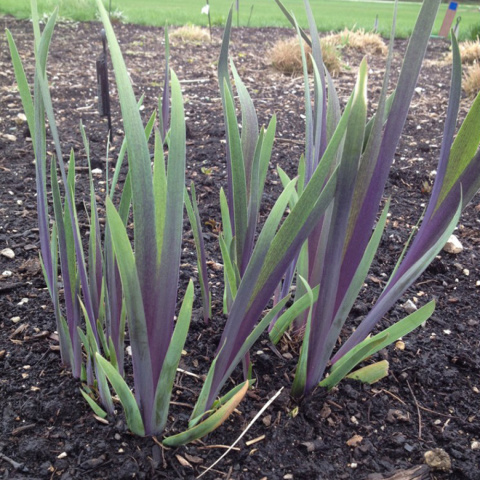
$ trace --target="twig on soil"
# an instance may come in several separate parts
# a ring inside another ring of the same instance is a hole
[[[7,462],[10,463],[15,470],[19,470],[23,472],[28,472],[28,470],[24,465],[23,463],[19,463],[8,457],[0,453],[0,459],[2,459]]]
[[[185,375],[193,377],[198,379],[202,378],[200,376],[196,374],[185,370],[181,368],[177,368],[177,372],[179,372],[185,374]]]
[[[302,145],[305,143],[302,141],[294,140],[285,138],[277,137],[274,139],[278,142],[289,143],[291,144]]]
[[[196,478],[198,479],[202,477],[206,473],[209,471],[225,457],[235,446],[243,437],[257,420],[270,405],[282,392],[284,387],[282,387],[262,408],[255,416],[242,433],[220,458],[218,458],[215,462]]]
[[[384,476],[380,474],[370,474],[367,478],[367,480],[427,480],[430,476],[430,468],[426,465],[419,465],[406,470],[396,471],[395,473]]]
[[[25,285],[25,282],[15,282],[17,283],[12,283],[2,286],[0,286],[0,293],[8,292],[9,291],[14,289]]]
[[[17,428],[12,431],[12,435],[14,436],[17,435],[22,432],[32,429],[36,427],[36,424],[29,424]]]
[[[377,392],[380,393],[382,392],[385,393],[389,395],[401,403],[401,404],[406,405],[406,402],[405,402],[400,398],[389,391],[384,389],[382,389]]]
[[[173,405],[180,406],[193,409],[194,407],[193,405],[183,402],[171,401],[169,402]]]
[[[449,419],[455,419],[462,420],[460,417],[456,416],[449,415],[438,412],[427,408],[420,405],[417,406],[420,408],[420,409],[433,414],[448,418]]]
[[[246,446],[250,446],[254,444],[264,440],[267,437],[264,435],[262,435],[254,439],[250,440],[246,442],[245,443]]]
[[[238,451],[242,450],[238,447],[233,447],[226,445],[214,444],[216,445],[207,445],[199,447],[198,446],[198,450],[211,449],[228,449]]]
[[[421,415],[420,408],[412,389],[407,379],[407,384],[410,391],[414,400],[415,406],[416,404],[418,418],[418,422],[419,426],[418,427],[418,439],[422,440],[422,420]]]
[[[184,80],[186,79],[180,80],[181,85],[182,84],[201,83],[206,83],[210,81],[210,79],[208,78],[198,78],[200,79],[196,79]]]

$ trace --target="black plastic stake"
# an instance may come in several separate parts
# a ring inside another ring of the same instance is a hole
[[[98,108],[100,116],[108,118],[108,126],[110,142],[113,142],[113,136],[111,118],[109,91],[108,72],[107,55],[107,47],[106,34],[104,29],[102,29],[101,33],[103,48],[102,53],[96,61],[97,79]]]

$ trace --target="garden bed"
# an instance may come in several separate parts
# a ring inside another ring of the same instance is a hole
[[[436,298],[438,307],[427,325],[404,339],[404,349],[391,347],[380,354],[390,362],[390,375],[372,387],[345,380],[329,394],[320,389],[297,405],[289,396],[299,345],[293,340],[274,347],[263,337],[251,351],[256,385],[225,424],[203,440],[174,450],[161,447],[161,439],[137,438],[128,433],[122,414],[105,423],[97,420],[79,392],[80,383],[61,367],[53,310],[40,268],[32,145],[27,127],[18,116],[22,111],[4,36],[0,57],[0,250],[9,247],[16,256],[12,259],[0,255],[0,271],[13,273],[0,275],[0,474],[4,478],[153,478],[196,478],[230,446],[266,402],[283,386],[284,390],[228,456],[203,479],[379,479],[424,463],[424,452],[442,447],[452,459],[449,472],[424,468],[423,478],[477,480],[480,467],[480,421],[479,294],[480,269],[478,265],[480,203],[478,195],[464,213],[456,234],[465,248],[459,255],[442,253],[383,321],[384,327],[406,315],[402,304],[409,299],[421,305]],[[191,330],[176,382],[168,434],[184,429],[215,351],[225,317],[221,313],[221,259],[216,236],[220,217],[218,197],[219,187],[226,184],[224,130],[216,73],[222,31],[215,29],[212,43],[192,44],[172,43],[171,64],[182,83],[187,119],[187,178],[195,182],[207,248],[213,300],[213,320],[204,326],[198,287]],[[391,214],[378,256],[345,328],[350,331],[363,317],[378,296],[425,205],[439,153],[448,95],[450,68],[442,63],[449,44],[432,39],[385,194],[392,196]],[[86,157],[78,127],[82,120],[90,140],[93,168],[105,169],[106,123],[97,112],[95,61],[101,50],[100,23],[60,23],[55,30],[48,66],[52,94],[65,155],[72,149],[76,152],[79,188],[88,191]],[[278,118],[277,135],[261,213],[266,214],[281,190],[275,169],[278,164],[293,176],[303,147],[303,78],[283,76],[269,67],[268,50],[278,38],[293,34],[287,29],[233,29],[231,54],[265,124],[274,112]],[[143,116],[147,119],[156,106],[164,69],[163,30],[131,25],[115,26],[137,95],[145,93]],[[31,22],[5,17],[2,23],[11,30],[32,77],[33,39]],[[344,49],[342,73],[335,79],[342,105],[350,92],[362,54]],[[196,268],[193,240],[187,220],[180,280],[182,292]],[[377,101],[386,58],[369,55],[369,98]],[[118,103],[112,87],[112,110],[114,141],[108,156],[113,165],[122,137]],[[407,42],[397,40],[393,76],[397,74]],[[101,200],[102,175],[95,179]],[[465,101],[460,114],[463,119],[469,102]],[[234,381],[240,381],[241,371],[236,371]]]

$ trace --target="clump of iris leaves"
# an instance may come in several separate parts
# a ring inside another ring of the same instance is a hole
[[[227,317],[219,343],[188,425],[182,433],[162,439],[165,445],[176,446],[201,437],[219,426],[238,404],[253,383],[248,351],[266,329],[275,344],[289,328],[304,335],[291,393],[295,398],[306,396],[319,385],[330,389],[346,376],[373,383],[387,374],[387,361],[371,363],[352,372],[358,364],[426,321],[434,311],[433,301],[378,334],[370,335],[376,324],[435,258],[456,226],[462,211],[480,187],[480,96],[476,98],[455,137],[461,90],[461,63],[456,37],[452,34],[453,63],[449,101],[436,177],[429,202],[415,234],[403,251],[381,295],[353,334],[335,351],[338,336],[359,293],[379,245],[387,218],[389,200],[380,213],[384,189],[410,104],[440,0],[424,1],[408,45],[398,81],[392,94],[388,94],[394,32],[393,26],[383,85],[375,114],[367,119],[367,61],[362,60],[353,92],[342,111],[333,82],[323,63],[319,39],[309,2],[304,0],[310,33],[303,31],[279,0],[275,0],[297,31],[303,49],[303,39],[312,46],[313,76],[308,77],[306,56],[303,51],[306,126],[304,153],[298,161],[298,174],[292,179],[278,167],[283,189],[259,231],[259,210],[276,131],[275,115],[266,128],[259,128],[255,107],[228,53],[233,12],[228,15],[218,65],[218,76],[226,130],[227,186],[219,191],[222,228],[219,238],[224,276],[223,312]],[[31,0],[36,56],[34,83],[32,93],[10,31],[7,35],[19,91],[32,136],[36,163],[36,182],[42,267],[56,316],[62,360],[82,382],[81,392],[97,415],[114,415],[112,391],[121,399],[129,429],[137,435],[159,435],[165,430],[173,384],[191,320],[194,288],[190,280],[176,317],[184,209],[188,214],[195,240],[205,323],[212,317],[205,251],[194,185],[185,188],[185,121],[180,83],[168,64],[169,48],[166,34],[166,64],[163,93],[158,102],[158,111],[143,125],[126,67],[102,0],[96,0],[108,41],[119,96],[125,134],[112,179],[106,167],[106,226],[100,228],[95,190],[90,169],[90,205],[88,247],[84,251],[76,209],[75,158],[71,152],[66,170],[46,75],[47,57],[57,15],[55,11],[41,33],[35,0]],[[128,329],[133,366],[133,391],[124,376],[125,330]],[[243,360],[245,380],[227,393],[221,391],[233,371]],[[47,182],[46,122],[57,149],[50,162],[50,178]],[[121,187],[117,181],[127,152],[129,173]],[[127,236],[127,222],[131,214],[134,222],[134,247]],[[80,126],[90,166],[90,154],[85,132]],[[147,144],[154,137],[153,157]],[[242,128],[236,117],[240,106]],[[51,189],[53,206],[46,200]]]

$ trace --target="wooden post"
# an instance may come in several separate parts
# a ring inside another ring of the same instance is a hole
[[[108,120],[108,126],[110,142],[113,142],[113,135],[111,119],[109,89],[107,55],[107,42],[105,30],[102,29],[101,33],[103,48],[102,53],[96,61],[97,79],[98,108],[100,116],[106,116]]]
[[[457,8],[458,6],[458,2],[453,2],[452,0],[449,4],[448,8],[443,21],[439,34],[440,37],[447,37],[449,34],[453,21],[455,17]]]

